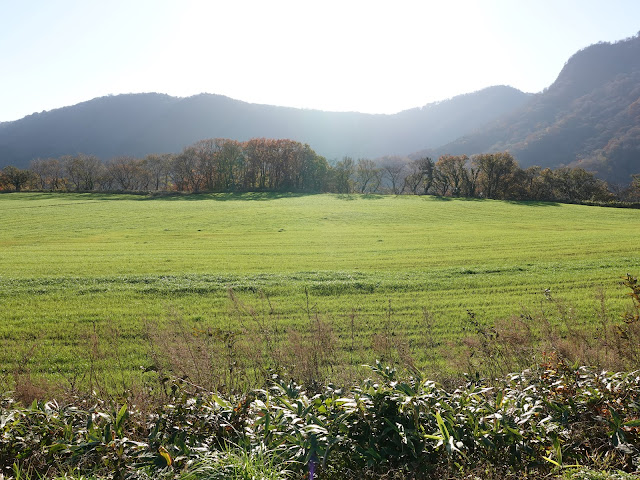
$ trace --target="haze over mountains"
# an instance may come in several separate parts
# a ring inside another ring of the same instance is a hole
[[[436,156],[443,153],[458,154],[509,150],[518,160],[522,168],[534,165],[554,167],[562,165],[579,166],[595,172],[601,177],[614,182],[628,183],[630,174],[640,173],[640,35],[614,44],[600,43],[581,50],[570,58],[553,84],[543,92],[534,96],[514,112],[486,125],[479,130],[438,148],[418,153]]]
[[[17,121],[0,124],[0,157],[4,162],[26,166],[34,157],[52,157],[80,152],[94,154],[103,159],[121,155],[143,156],[149,153],[177,152],[198,140],[217,137],[244,141],[254,137],[287,138],[309,144],[316,152],[330,160],[346,156],[372,158],[392,154],[408,154],[420,149],[450,141],[522,105],[529,98],[526,94],[509,87],[493,87],[481,91],[392,115],[326,112],[246,103],[219,95],[203,94],[185,98],[177,98],[155,93],[122,95],[99,98],[73,106],[31,115]]]
[[[471,154],[504,150],[511,151],[523,167],[534,165],[554,167],[579,164],[610,180],[628,183],[630,174],[640,172],[640,35],[620,42],[592,45],[571,57],[553,84],[543,92],[533,95],[506,86],[497,86],[391,115],[328,112],[252,104],[217,95],[203,94],[182,99],[154,93],[102,97],[72,106],[31,115],[17,121],[0,123],[0,168],[9,164],[24,168],[35,158],[80,153],[94,154],[104,160],[121,155],[142,157],[150,153],[176,152],[201,139],[217,137],[245,140],[256,137],[287,138],[309,144],[315,151],[330,160],[345,156],[375,158],[386,155],[408,155]]]

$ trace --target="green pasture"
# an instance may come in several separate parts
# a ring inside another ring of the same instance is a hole
[[[426,365],[431,346],[455,346],[464,335],[469,309],[484,324],[542,308],[549,294],[572,307],[571,314],[586,325],[593,321],[597,294],[604,293],[606,307],[620,313],[629,302],[619,284],[624,273],[640,274],[640,210],[529,202],[510,202],[407,196],[343,195],[216,194],[154,197],[141,195],[18,193],[0,195],[0,365],[6,374],[25,364],[37,373],[65,376],[86,366],[90,333],[98,331],[105,350],[118,350],[118,362],[103,359],[103,368],[134,370],[149,363],[145,333],[148,329],[169,328],[176,319],[196,332],[212,328],[246,332],[249,324],[263,322],[279,336],[293,329],[304,331],[316,315],[331,325],[339,347],[335,354],[344,363],[372,362],[372,335],[383,332],[409,345],[418,364]]]

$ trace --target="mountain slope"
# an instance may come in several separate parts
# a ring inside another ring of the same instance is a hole
[[[330,159],[349,155],[355,157],[376,157],[389,154],[405,154],[427,147],[446,143],[522,105],[530,96],[510,87],[491,87],[480,91],[392,115],[375,115],[356,113],[339,113],[251,104],[218,95],[204,94],[186,98],[177,98],[155,93],[111,96],[94,99],[77,105],[31,115],[17,121],[0,123],[0,167],[9,164],[24,167],[35,157],[53,157],[81,152],[96,155],[103,159],[121,155],[143,156],[149,153],[176,152],[201,139],[219,137],[246,140],[256,137],[287,138],[307,143],[318,153]]]
[[[602,43],[585,48],[570,58],[554,83],[542,93],[535,95],[519,109],[471,134],[427,153],[437,156],[442,153],[467,154],[504,150],[510,150],[524,167],[535,165],[554,167],[562,165],[580,166],[595,171],[602,177],[615,182],[628,183],[630,174],[640,172],[640,35],[614,44]]]

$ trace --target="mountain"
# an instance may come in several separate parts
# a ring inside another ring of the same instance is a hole
[[[476,153],[509,150],[523,167],[538,165],[543,167],[578,166],[594,171],[601,177],[613,182],[629,183],[631,174],[640,173],[640,35],[615,43],[599,43],[577,52],[567,62],[554,83],[544,91],[533,96],[517,110],[463,137],[436,149],[419,152],[411,156],[429,154],[436,157],[443,153],[472,155]]]
[[[149,153],[177,152],[201,139],[219,137],[246,140],[256,137],[287,138],[309,144],[315,151],[331,160],[345,156],[374,158],[393,154],[437,157],[443,153],[472,155],[476,153],[509,150],[523,167],[538,165],[544,167],[581,166],[610,181],[628,184],[630,174],[640,173],[640,35],[619,42],[596,44],[579,51],[569,59],[553,84],[534,96],[506,86],[493,87],[392,115],[375,115],[350,112],[329,112],[253,104],[207,93],[183,99],[154,93],[102,97],[72,106],[31,115],[17,121],[0,123],[0,168],[9,164],[25,168],[33,158],[81,153],[94,154],[104,160],[121,155],[141,157]]]
[[[120,155],[143,156],[150,153],[178,152],[198,140],[217,137],[245,140],[256,137],[287,138],[309,144],[317,153],[331,160],[345,156],[373,158],[390,154],[404,154],[449,142],[519,107],[529,99],[529,95],[510,87],[498,86],[391,115],[328,112],[247,103],[219,95],[203,94],[185,98],[178,98],[156,93],[119,95],[98,98],[72,106],[33,114],[17,121],[0,123],[0,168],[9,164],[25,168],[32,159],[80,153],[93,154],[104,160]]]

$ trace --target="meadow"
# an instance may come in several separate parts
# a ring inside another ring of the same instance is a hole
[[[272,366],[301,364],[307,356],[330,355],[313,361],[331,365],[333,376],[345,371],[340,366],[355,366],[381,358],[439,372],[456,371],[466,366],[455,354],[469,331],[492,327],[495,322],[547,310],[550,317],[568,317],[597,336],[597,310],[617,318],[630,301],[620,283],[622,275],[640,273],[640,211],[550,203],[407,196],[350,195],[211,194],[166,196],[53,193],[0,194],[0,364],[7,379],[19,372],[67,382],[85,381],[91,375],[112,373],[125,382],[157,368],[157,351],[173,357],[196,357],[195,349],[210,348],[205,361],[223,363],[228,373],[253,355],[256,361],[265,363],[263,354],[279,358]]]

